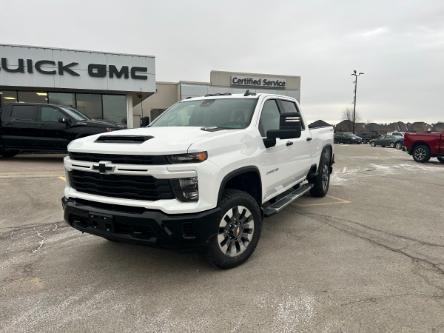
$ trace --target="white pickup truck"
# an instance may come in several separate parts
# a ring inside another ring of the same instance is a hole
[[[68,147],[69,154],[64,161],[67,179],[62,201],[66,223],[79,230],[100,236],[112,241],[128,241],[163,247],[202,248],[210,262],[219,268],[230,268],[245,262],[254,250],[260,237],[263,217],[272,215],[309,191],[313,197],[323,197],[327,193],[334,160],[332,127],[308,128],[297,101],[287,96],[249,93],[244,94],[219,94],[182,100],[171,107],[148,127],[100,134],[74,140]]]

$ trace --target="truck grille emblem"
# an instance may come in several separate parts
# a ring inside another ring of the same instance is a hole
[[[102,161],[96,164],[93,164],[92,169],[95,170],[99,171],[99,173],[103,174],[108,172],[112,172],[114,170],[114,166],[110,163],[112,162],[102,162]]]

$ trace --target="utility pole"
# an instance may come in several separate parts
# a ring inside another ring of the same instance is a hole
[[[353,134],[355,134],[356,118],[356,100],[357,90],[358,76],[359,76],[365,73],[361,72],[357,73],[357,72],[355,69],[351,75],[355,77],[354,86],[354,96],[353,119]]]

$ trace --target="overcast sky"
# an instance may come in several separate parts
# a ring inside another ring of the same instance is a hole
[[[214,1],[208,0],[178,1],[52,0],[27,1],[17,0],[0,1],[0,43],[17,44],[154,55],[156,59],[157,80],[166,81],[190,80],[195,81],[208,81],[211,69],[293,75],[302,76],[301,104],[310,119],[323,119],[334,122],[341,120],[343,111],[352,106],[353,87],[351,73],[354,68],[366,73],[358,79],[358,112],[362,121],[444,121],[444,2],[423,0],[321,1],[270,0],[266,1]]]

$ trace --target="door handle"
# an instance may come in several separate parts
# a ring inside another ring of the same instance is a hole
[[[308,137],[307,136],[306,141],[311,141],[312,139],[312,137]]]
[[[293,142],[291,141],[287,141],[286,144],[286,146],[290,146],[293,145]]]

